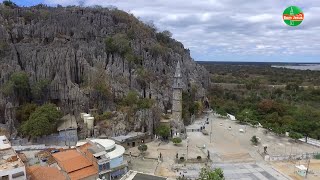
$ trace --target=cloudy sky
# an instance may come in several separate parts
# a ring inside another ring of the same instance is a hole
[[[159,30],[168,30],[172,32],[174,38],[182,42],[185,46],[191,50],[191,54],[194,59],[200,61],[260,61],[283,62],[320,62],[320,0],[12,0],[17,4],[23,6],[28,6],[43,3],[50,5],[77,5],[80,3],[86,6],[96,5],[107,6],[111,5],[132,13],[144,21],[153,21]],[[299,6],[305,14],[305,19],[300,26],[294,27],[287,26],[282,20],[282,14],[285,8],[292,5]]]

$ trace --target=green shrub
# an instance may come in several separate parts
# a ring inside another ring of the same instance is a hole
[[[301,138],[303,138],[303,135],[299,133],[294,132],[290,132],[289,135],[289,137],[295,140],[296,141]]]
[[[35,111],[38,106],[36,104],[32,103],[27,103],[25,104],[24,104],[18,108],[16,113],[16,117],[19,122],[22,122],[28,120],[31,114]]]
[[[29,81],[27,73],[26,73],[22,71],[20,72],[16,72],[11,75],[10,80],[11,81],[13,82],[14,86],[14,88],[18,89],[25,90],[29,88]]]
[[[172,33],[168,31],[164,31],[162,32],[156,33],[156,37],[158,41],[164,44],[169,44],[171,39]]]
[[[41,80],[37,81],[33,86],[32,84],[31,91],[31,92],[33,96],[33,98],[39,99],[43,98],[46,94],[45,94],[49,87],[49,85],[50,81],[48,80],[42,79],[44,80]]]
[[[251,140],[250,140],[252,144],[256,146],[256,144],[257,146],[259,142],[257,137],[255,136],[256,135],[252,136]]]
[[[0,57],[4,56],[6,53],[7,52],[9,51],[9,46],[7,42],[2,40],[0,40]]]
[[[114,114],[111,112],[107,111],[107,112],[102,113],[104,114],[98,115],[94,118],[98,121],[112,119],[110,118],[114,117]]]
[[[118,33],[111,37],[110,36],[106,38],[105,43],[105,48],[107,53],[111,53],[112,54],[117,53],[121,55],[122,56],[124,56],[131,51],[130,42],[130,41],[126,34],[124,34]]]
[[[138,146],[138,150],[142,153],[145,153],[143,152],[147,151],[148,147],[146,146],[148,145],[142,144]]]
[[[320,154],[318,154],[314,156],[315,159],[319,159],[320,161]]]
[[[155,45],[151,47],[150,52],[152,56],[157,57],[162,56],[166,53],[167,49],[168,48],[166,48],[160,44],[158,43],[155,44]]]
[[[3,3],[4,5],[12,8],[17,7],[19,7],[17,5],[10,0],[4,0]]]
[[[147,109],[151,108],[154,102],[152,99],[146,98],[142,98],[144,99],[139,99],[138,104],[138,109]]]
[[[179,137],[176,137],[171,140],[175,145],[176,145],[181,143],[182,141],[183,140]]]
[[[166,125],[160,125],[160,126],[156,128],[156,134],[160,136],[165,139],[167,139],[169,137],[170,133],[170,127]]]
[[[20,129],[21,130],[23,135],[32,137],[33,138],[51,134],[57,131],[56,129],[62,115],[62,113],[56,109],[58,108],[53,104],[46,104],[39,107],[30,115],[28,120],[24,122],[23,123]]]
[[[23,12],[22,16],[24,17],[25,21],[30,23],[30,22],[38,17],[39,16],[35,13],[31,11],[27,10],[28,11]]]
[[[5,83],[3,87],[1,87],[1,91],[3,92],[5,96],[10,96],[14,94],[14,93],[18,93],[15,95],[19,96],[19,100],[20,99],[26,98],[24,96],[29,93],[30,89],[28,76],[26,72],[20,71],[22,72],[14,72],[10,77],[9,81]]]

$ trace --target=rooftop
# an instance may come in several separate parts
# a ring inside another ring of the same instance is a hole
[[[10,144],[10,143],[6,137],[7,136],[0,136],[0,171],[2,171],[14,169],[18,167],[23,167],[24,165],[20,158],[19,157],[13,149]]]
[[[84,168],[80,170],[72,172],[68,174],[71,180],[76,180],[83,179],[87,177],[91,176],[98,173],[98,172],[94,166],[90,166],[85,168]]]
[[[100,159],[107,160],[109,159],[109,157],[107,153],[103,147],[101,147],[101,145],[93,143],[86,143],[82,145],[79,148],[80,151],[85,154],[90,153],[95,157],[100,157]]]
[[[27,166],[27,172],[32,180],[66,180],[66,178],[57,168],[53,167],[34,166],[29,166],[28,168]]]
[[[125,149],[124,147],[120,145],[116,145],[114,141],[113,140],[105,139],[89,139],[91,142],[102,146],[105,150],[110,159],[113,159],[119,157],[123,155],[125,151]],[[79,143],[78,145],[80,145]]]
[[[166,177],[162,177],[149,174],[142,173],[135,171],[130,170],[126,175],[121,178],[121,180],[167,180],[167,178]]]
[[[139,132],[131,132],[126,135],[124,135],[112,137],[110,138],[118,142],[125,142],[127,140],[137,138],[145,135],[145,133]]]
[[[113,149],[115,146],[115,142],[113,140],[105,139],[88,139],[92,142],[94,142],[99,144],[103,146],[107,151]]]
[[[57,130],[59,131],[73,129],[77,129],[77,124],[75,116],[73,115],[68,114],[68,115],[65,116],[60,119],[63,121],[58,127]]]
[[[53,154],[53,156],[58,163],[60,167],[66,171],[68,173],[69,173],[80,170],[93,165],[90,161],[83,156],[82,155],[81,153],[76,150],[68,150],[66,151]]]

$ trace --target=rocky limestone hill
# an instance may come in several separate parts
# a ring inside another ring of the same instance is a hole
[[[185,92],[192,87],[196,87],[199,98],[203,97],[209,80],[207,71],[190,57],[190,53],[183,45],[172,38],[169,32],[157,32],[155,26],[145,24],[133,16],[117,9],[94,7],[81,8],[77,7],[48,7],[41,5],[25,8],[0,4],[0,85],[2,89],[0,93],[0,124],[15,124],[15,109],[23,103],[32,101],[39,103],[52,102],[59,106],[64,113],[72,113],[87,112],[92,108],[96,108],[100,112],[116,110],[117,104],[131,89],[138,92],[141,98],[149,98],[154,99],[156,105],[163,111],[171,109],[172,87],[172,79],[177,61],[181,62],[183,77],[183,85]],[[26,92],[8,92],[4,90],[9,81],[12,74],[18,72],[27,73],[31,91]],[[40,92],[33,91],[41,82],[45,82]]]

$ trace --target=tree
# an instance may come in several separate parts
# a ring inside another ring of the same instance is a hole
[[[27,121],[23,122],[22,126],[21,127],[21,131],[23,134],[32,138],[38,137],[51,134],[55,132],[60,119],[62,115],[60,111],[58,111],[56,106],[53,104],[46,104],[39,107],[32,113]]]
[[[14,72],[10,77],[9,81],[5,83],[5,84],[1,89],[2,91],[5,95],[11,97],[9,96],[15,95],[18,99],[21,104],[28,100],[30,91],[29,80],[27,73],[23,71],[19,71],[21,72]]]
[[[4,5],[12,8],[17,7],[19,7],[17,5],[10,0],[4,0],[3,3]]]
[[[165,125],[160,125],[156,130],[156,134],[160,136],[164,139],[168,139],[168,138],[170,134],[170,130],[169,126]]]
[[[227,116],[227,112],[222,108],[218,108],[216,112],[218,113],[216,114],[218,114],[225,117]]]
[[[255,136],[256,135],[252,136],[251,140],[250,140],[252,144],[256,146],[256,144],[257,146],[259,142],[257,137]]]
[[[126,34],[123,34],[120,33],[116,34],[111,37],[107,37],[105,41],[105,48],[106,52],[112,54],[117,53],[123,56],[127,53],[131,51],[130,42],[130,41]]]
[[[19,122],[27,121],[32,113],[36,110],[37,106],[36,104],[32,103],[28,103],[24,104],[18,108],[16,113],[16,117]]]
[[[45,99],[48,92],[48,90],[49,82],[50,81],[42,79],[44,80],[40,80],[34,84],[31,88],[31,92],[34,99],[39,100],[43,100]]]
[[[296,143],[298,139],[303,138],[303,135],[299,133],[294,132],[290,132],[289,135],[289,137],[295,140]]]
[[[199,176],[198,180],[224,180],[224,175],[222,169],[218,168],[217,168],[213,170],[212,170],[208,168],[202,168],[200,173]]]
[[[141,154],[144,154],[145,150],[146,152],[148,148],[147,145],[143,144],[142,144],[138,146],[138,150],[139,150]]]
[[[182,141],[183,140],[179,137],[176,137],[172,139],[172,142],[176,145],[181,143]]]
[[[286,90],[297,92],[299,89],[299,85],[295,83],[290,83],[286,85]]]
[[[243,110],[239,113],[236,115],[236,119],[241,123],[246,122],[250,122],[248,121],[252,122],[257,121],[257,116],[255,111],[250,109],[245,109]]]
[[[132,91],[129,91],[127,95],[123,100],[124,104],[128,106],[132,106],[131,107],[137,104],[137,103],[139,99],[138,94],[136,91],[130,90]]]

